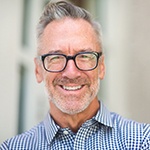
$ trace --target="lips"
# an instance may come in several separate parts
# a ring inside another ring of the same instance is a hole
[[[62,86],[63,89],[69,91],[74,91],[79,90],[84,86],[78,85],[80,86]]]
[[[66,77],[62,78],[56,78],[53,83],[54,86],[57,86],[62,87],[60,88],[66,91],[68,91],[72,92],[70,91],[74,92],[74,91],[76,92],[82,89],[83,89],[84,86],[86,86],[90,85],[89,79],[88,81],[86,78],[82,78],[70,79]]]

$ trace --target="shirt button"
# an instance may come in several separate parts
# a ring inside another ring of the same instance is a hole
[[[67,135],[68,133],[69,135],[68,131],[64,130],[66,131],[63,131],[63,134]]]

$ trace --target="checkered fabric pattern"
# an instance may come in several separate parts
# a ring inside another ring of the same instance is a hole
[[[69,128],[60,128],[54,121],[49,114],[46,116],[45,120],[30,130],[20,135],[18,135],[6,141],[0,146],[0,150],[150,150],[150,124],[143,124],[139,123],[129,120],[122,118],[119,114],[109,112],[101,102],[101,107],[97,114],[91,119],[86,121],[80,128],[77,133],[73,133]]]

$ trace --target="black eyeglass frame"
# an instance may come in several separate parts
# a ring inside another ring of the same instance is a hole
[[[46,71],[55,73],[62,72],[64,69],[65,71],[65,69],[67,65],[69,60],[73,60],[75,65],[77,68],[78,69],[81,71],[90,71],[95,69],[98,65],[98,61],[100,57],[100,55],[101,57],[103,53],[101,52],[80,52],[72,56],[68,56],[64,54],[58,54],[60,53],[56,54],[58,53],[54,54],[56,53],[50,54],[46,54],[39,56],[39,57],[42,62],[43,66]],[[66,59],[66,63],[63,69],[62,69],[58,71],[51,71],[46,68],[45,65],[44,61],[47,56],[51,56],[49,55],[57,55],[64,56]],[[95,55],[97,59],[95,67],[94,67],[90,69],[84,69],[86,70],[82,69],[81,69],[77,66],[76,61],[76,57],[81,54],[94,54]]]

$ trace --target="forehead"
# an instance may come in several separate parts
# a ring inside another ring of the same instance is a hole
[[[70,50],[89,49],[98,49],[97,38],[96,34],[91,24],[86,21],[82,19],[78,19],[64,18],[65,19],[57,20],[56,20],[48,24],[44,30],[43,34],[41,38],[42,49],[46,54],[48,51],[49,50]]]

